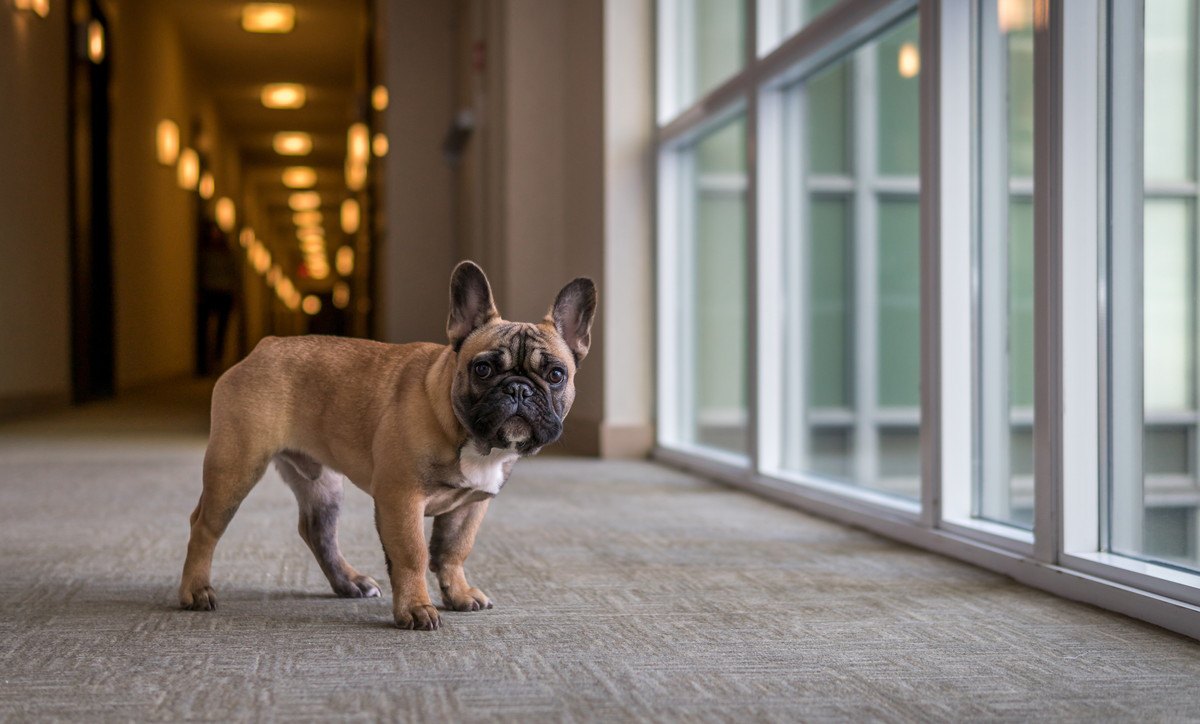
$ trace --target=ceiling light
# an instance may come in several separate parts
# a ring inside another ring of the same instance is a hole
[[[300,156],[309,154],[312,149],[312,140],[308,133],[291,131],[276,133],[273,140],[273,148],[279,155]]]
[[[360,225],[361,215],[360,207],[357,201],[353,198],[346,198],[341,205],[340,221],[343,232],[349,235],[355,234],[358,230]]]
[[[387,87],[383,85],[378,85],[372,90],[371,100],[372,106],[375,111],[382,112],[388,107],[389,101],[389,95]]]
[[[311,210],[293,213],[293,223],[298,227],[308,227],[317,226],[321,224],[323,220],[323,216],[320,211]]]
[[[222,197],[216,202],[215,211],[217,223],[221,230],[228,233],[233,231],[236,221],[236,210],[233,200],[227,197]]]
[[[211,172],[206,171],[201,174],[198,186],[199,193],[202,198],[207,200],[212,198],[215,192],[215,181]]]
[[[158,162],[163,165],[169,166],[174,164],[178,158],[180,147],[180,134],[178,125],[173,120],[165,119],[159,122],[156,129],[156,153]]]
[[[285,3],[247,3],[242,9],[242,26],[245,31],[257,33],[287,33],[293,30],[295,22],[295,9],[293,5]]]
[[[387,155],[389,145],[387,136],[383,133],[376,133],[372,140],[372,151],[376,157],[380,157],[381,158]]]
[[[286,168],[282,174],[282,181],[284,185],[290,188],[311,188],[316,184],[317,178],[316,170],[311,167],[298,166]]]
[[[898,60],[898,72],[901,77],[909,79],[916,77],[920,70],[920,55],[917,46],[911,42],[906,42],[899,47]]]
[[[190,148],[185,148],[179,154],[177,169],[177,182],[180,188],[187,190],[196,190],[199,178],[199,158],[197,152]]]
[[[319,193],[312,191],[306,191],[304,192],[297,192],[290,194],[288,202],[290,208],[294,211],[302,211],[313,210],[319,208],[321,204],[321,199]]]
[[[103,25],[97,20],[92,19],[88,24],[87,29],[87,52],[89,60],[94,64],[99,64],[104,60],[105,54],[105,37]]]
[[[338,272],[342,276],[348,276],[353,272],[354,266],[354,250],[349,246],[342,246],[337,251],[335,259],[335,266]]]
[[[306,90],[303,85],[295,83],[271,83],[263,86],[261,93],[261,101],[263,106],[273,109],[298,109],[304,106],[306,102]]]
[[[348,130],[347,135],[347,139],[348,157],[352,160],[366,164],[369,154],[369,129],[365,123],[360,122],[351,125]]]

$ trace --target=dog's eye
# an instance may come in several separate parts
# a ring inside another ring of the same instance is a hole
[[[566,372],[561,368],[557,368],[552,369],[547,376],[547,380],[554,385],[561,384],[566,378]]]
[[[492,375],[493,369],[489,363],[485,362],[478,362],[474,364],[473,369],[474,374],[481,379],[486,379]]]

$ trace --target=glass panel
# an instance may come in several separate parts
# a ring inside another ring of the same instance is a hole
[[[746,177],[744,120],[738,119],[700,139],[691,149],[693,161],[694,236],[691,253],[690,306],[694,311],[687,356],[694,367],[691,388],[685,391],[694,414],[688,422],[692,443],[738,453],[746,453],[747,400],[746,395]]]
[[[1145,179],[1149,182],[1193,179],[1194,175],[1196,132],[1195,127],[1195,97],[1193,28],[1196,9],[1194,0],[1148,0],[1145,4],[1144,84],[1144,161]]]
[[[838,0],[759,0],[758,11],[760,18],[760,55],[765,55],[778,45],[838,2]]]
[[[1033,53],[1032,4],[1015,3],[1026,12],[1013,15],[1014,3],[1009,3],[1002,27],[997,0],[981,0],[975,51],[977,56],[978,174],[978,221],[975,258],[978,277],[976,320],[978,440],[975,453],[979,464],[972,510],[976,516],[1020,527],[1030,527],[1032,519],[1034,341],[1033,96]]]
[[[898,49],[909,42],[916,53],[917,19],[913,15],[875,40],[855,50],[788,91],[796,101],[789,139],[801,166],[787,170],[792,232],[785,244],[781,286],[786,300],[784,309],[782,437],[780,460],[772,462],[784,471],[815,475],[913,499],[918,496],[920,476],[920,297],[918,124],[915,118],[919,94],[916,78],[901,74]],[[874,99],[865,107],[855,107],[853,98]],[[896,120],[892,128],[882,132],[882,119]]]
[[[671,68],[674,72],[675,97],[671,99],[672,111],[685,108],[728,79],[743,67],[745,52],[745,3],[739,0],[675,0],[661,5],[675,12],[660,14],[660,21],[671,23],[673,32],[668,35],[677,47],[664,49],[674,54]]]

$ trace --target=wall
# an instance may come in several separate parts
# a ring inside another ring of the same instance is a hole
[[[0,416],[67,402],[70,384],[69,264],[67,122],[66,3],[52,3],[50,15],[44,19],[27,12],[16,13],[8,3],[0,7],[0,128],[0,257],[4,262],[4,280],[0,292]]]
[[[113,88],[113,207],[117,369],[118,390],[191,373],[194,365],[195,271],[195,243],[196,213],[194,195],[177,187],[174,168],[158,165],[155,154],[155,128],[160,119],[170,118],[180,125],[182,146],[195,144],[191,128],[195,112],[190,95],[192,88],[178,32],[161,3],[145,0],[130,0],[119,4],[112,35]]]

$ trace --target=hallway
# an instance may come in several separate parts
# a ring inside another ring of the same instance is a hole
[[[206,388],[195,384],[145,390],[111,401],[0,428],[0,720],[54,717],[123,720],[344,718],[452,721],[558,719],[827,720],[1106,719],[1136,717],[1147,720],[1200,717],[1194,683],[1200,675],[1200,653],[1191,641],[1136,621],[1050,596],[978,569],[827,522],[653,464],[547,457],[524,461],[490,512],[471,563],[476,582],[498,602],[491,612],[446,614],[441,632],[400,632],[391,626],[390,597],[353,601],[335,599],[294,529],[294,500],[273,471],[249,497],[218,550],[214,572],[222,606],[212,615],[177,610],[174,595],[204,447]],[[386,584],[369,498],[348,492],[341,539],[348,558]]]

